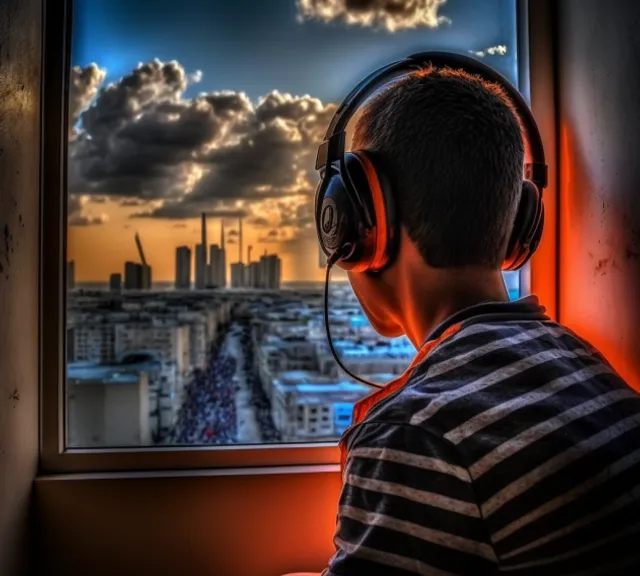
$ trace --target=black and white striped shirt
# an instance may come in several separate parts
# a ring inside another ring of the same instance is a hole
[[[514,573],[554,575],[640,574],[640,396],[629,387],[592,346],[545,316],[534,296],[516,302],[483,304],[458,313],[432,335],[427,355],[412,370],[404,382],[369,403],[342,439],[345,457],[335,542],[337,551],[324,574],[328,576],[388,576]]]

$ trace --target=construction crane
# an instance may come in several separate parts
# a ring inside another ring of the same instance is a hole
[[[251,259],[252,245],[249,245],[248,248],[248,264],[251,263]]]
[[[141,241],[139,236],[137,232],[135,235],[135,239],[140,258],[143,265],[143,266],[147,266],[147,263],[145,258]]]

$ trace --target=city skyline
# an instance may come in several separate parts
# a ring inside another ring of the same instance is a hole
[[[267,6],[248,1],[199,3],[191,0],[126,3],[118,0],[97,3],[79,0],[75,3],[70,94],[68,260],[74,261],[76,282],[107,282],[112,273],[124,273],[123,263],[139,261],[134,233],[144,238],[146,258],[153,269],[153,282],[174,282],[177,247],[201,244],[199,220],[202,211],[228,225],[226,273],[229,279],[238,236],[237,218],[244,216],[244,253],[250,244],[255,254],[276,253],[282,259],[282,281],[323,281],[325,272],[318,266],[318,246],[313,222],[312,201],[317,179],[314,167],[315,152],[335,107],[357,80],[388,61],[422,49],[443,49],[475,54],[517,82],[514,6],[496,0],[425,2],[421,12],[393,13],[342,10],[316,12],[315,3],[293,0],[275,0]],[[350,54],[336,65],[336,53]]]

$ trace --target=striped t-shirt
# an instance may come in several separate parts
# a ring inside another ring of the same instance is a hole
[[[345,458],[335,541],[337,551],[324,574],[328,576],[389,576],[509,573],[523,575],[640,574],[640,396],[629,387],[592,346],[546,316],[534,296],[511,303],[487,303],[469,308],[452,317],[429,337],[427,352],[404,380],[364,401],[342,441]]]

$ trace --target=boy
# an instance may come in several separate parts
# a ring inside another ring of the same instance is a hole
[[[417,360],[388,395],[385,389],[366,401],[342,442],[346,453],[335,543],[337,550],[324,574],[328,576],[391,576],[463,574],[640,574],[640,555],[636,541],[640,532],[640,399],[589,344],[545,316],[535,296],[509,303],[501,270],[522,184],[524,148],[520,123],[502,88],[461,71],[430,69],[411,74],[383,89],[364,108],[355,130],[353,148],[373,152],[390,179],[401,226],[400,250],[392,265],[378,274],[348,272],[350,282],[373,327],[385,337],[406,334],[418,350]]]

